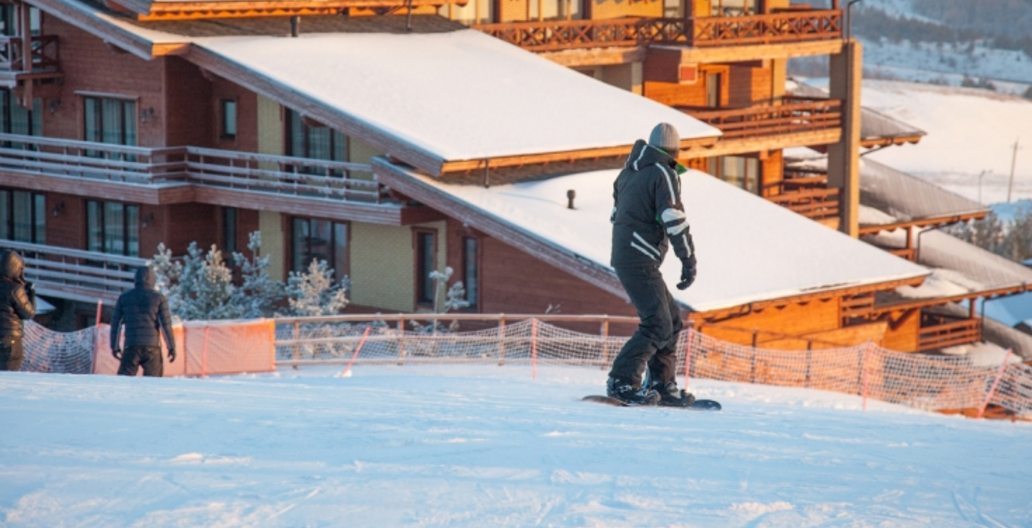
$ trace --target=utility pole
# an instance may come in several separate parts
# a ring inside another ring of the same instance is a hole
[[[1015,173],[1017,153],[1020,148],[1019,146],[1020,138],[1018,138],[1013,146],[1012,164],[1011,169],[1008,189],[1007,202],[1011,204],[1012,198],[1012,193]]]
[[[978,200],[979,203],[984,203],[982,200],[982,182],[983,178],[987,173],[990,174],[992,173],[992,170],[984,170],[980,173],[979,177]]]

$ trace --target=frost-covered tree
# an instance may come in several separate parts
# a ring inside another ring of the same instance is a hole
[[[241,275],[242,280],[240,286],[236,287],[231,297],[230,302],[238,307],[242,318],[258,318],[267,315],[272,309],[284,296],[284,286],[282,282],[273,280],[269,274],[270,256],[260,256],[261,240],[261,233],[257,231],[249,234],[248,248],[251,257],[246,257],[241,253],[233,252],[234,261],[240,265]]]
[[[434,313],[441,314],[468,307],[470,303],[466,299],[466,292],[462,282],[458,281],[448,286],[448,282],[454,273],[452,267],[447,267],[442,271],[435,270],[429,273],[429,278],[435,282]],[[445,331],[436,320],[424,326],[414,321],[411,323],[416,332],[433,332]],[[458,322],[454,320],[446,329],[455,332],[458,328]]]
[[[181,263],[174,261],[170,250],[161,243],[152,261],[153,266],[158,277],[158,286],[168,298],[170,311],[181,320],[225,319],[240,317],[240,310],[230,302],[234,292],[231,271],[225,264],[221,253],[214,244],[206,254],[198,248],[196,242],[191,242]]]
[[[346,277],[338,282],[334,282],[333,273],[325,261],[313,259],[305,272],[290,272],[285,290],[287,295],[289,306],[288,315],[299,316],[321,316],[337,314],[348,305],[347,291],[349,282]]]

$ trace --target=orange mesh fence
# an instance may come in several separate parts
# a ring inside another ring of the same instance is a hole
[[[181,360],[166,365],[166,375],[201,375],[272,371],[279,365],[294,365],[356,362],[360,364],[481,363],[530,365],[534,374],[538,364],[573,365],[607,368],[628,338],[575,332],[531,317],[511,323],[495,317],[496,327],[476,331],[454,332],[427,326],[416,332],[403,323],[422,316],[396,316],[369,316],[365,321],[349,315],[338,318],[194,322],[176,327],[175,336]],[[766,349],[731,343],[687,330],[680,335],[677,345],[679,374],[697,378],[835,391],[927,410],[981,409],[989,403],[1021,416],[1032,416],[1032,368],[1018,364],[1004,366],[1001,361],[985,362],[976,357],[900,353],[882,348],[872,343],[833,349],[787,351]],[[118,366],[107,345],[108,326],[100,325],[98,339],[93,328],[70,334],[53,333],[34,323],[26,324],[26,370],[53,372],[92,372],[114,374]],[[390,321],[369,319],[381,317]]]

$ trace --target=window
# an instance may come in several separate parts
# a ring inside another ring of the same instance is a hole
[[[9,190],[0,189],[0,239],[39,244],[45,244],[46,214],[46,204],[45,195],[27,191]]]
[[[0,36],[17,36],[21,34],[18,27],[18,5],[11,3],[0,3]],[[30,7],[29,15],[31,35],[37,36],[41,34],[41,18],[39,9],[35,7]]]
[[[139,206],[113,202],[92,201],[87,201],[87,250],[111,254],[131,256],[139,256]]]
[[[479,239],[471,237],[463,237],[463,273],[466,296],[465,300],[469,303],[469,308],[474,310],[478,307],[479,289],[479,281],[480,277],[479,270]]]
[[[137,145],[137,118],[135,101],[129,100],[90,97],[84,97],[84,140],[92,142],[133,146]]]
[[[755,194],[759,194],[759,160],[755,158],[732,156],[710,158],[707,165],[709,173],[735,186]]]
[[[326,262],[329,267],[334,270],[335,281],[339,281],[348,276],[348,227],[346,223],[306,218],[292,218],[292,269],[299,272],[306,270],[312,261],[316,259]]]
[[[237,244],[237,209],[230,207],[222,207],[222,245],[224,256],[231,258],[233,252],[239,251]]]
[[[416,230],[415,234],[416,282],[416,303],[433,305],[435,298],[435,282],[429,278],[429,274],[436,270],[436,231],[424,230]]]
[[[286,109],[287,154],[291,156],[334,161],[347,161],[347,143],[345,135],[337,131],[324,126],[315,127],[306,125],[299,113]]]
[[[235,139],[237,130],[237,104],[235,100],[221,100],[221,138],[230,140]]]
[[[42,135],[41,110],[41,101],[38,97],[33,99],[32,109],[27,109],[19,105],[17,99],[11,89],[0,89],[0,132],[14,134],[38,136]]]
[[[711,4],[712,16],[733,16],[752,15],[757,14],[757,8],[758,0],[712,0]]]

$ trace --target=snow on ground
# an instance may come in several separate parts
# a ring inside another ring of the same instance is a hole
[[[578,401],[584,394],[600,392],[606,371],[582,368],[539,367],[536,382],[524,366],[355,367],[353,378],[331,377],[339,369],[284,370],[271,375],[197,379],[157,379],[0,373],[0,524],[6,527],[101,526],[105,527],[523,526],[580,527],[1032,526],[1032,453],[1029,424],[979,421],[922,412],[872,401],[864,413],[858,397],[814,391],[692,380],[697,395],[722,400],[726,410],[715,413],[599,406]]]
[[[927,135],[918,144],[890,148],[869,154],[869,157],[901,171],[925,178],[955,193],[986,204],[1006,201],[1015,141],[1019,142],[1013,192],[1014,201],[1032,197],[1032,101],[979,89],[947,87],[894,81],[864,80],[862,90],[862,104],[925,131]],[[806,82],[825,88],[828,81],[814,79]]]

